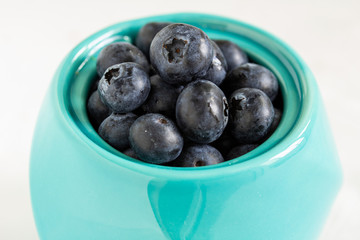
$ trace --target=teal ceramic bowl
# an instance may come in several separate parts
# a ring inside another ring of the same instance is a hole
[[[158,16],[134,20],[113,25],[87,38],[72,50],[60,65],[52,81],[39,116],[33,140],[30,170],[30,182],[33,211],[40,238],[53,240],[92,239],[163,240],[167,239],[222,240],[262,240],[266,239],[285,240],[303,240],[316,239],[319,234],[341,184],[341,169],[318,88],[311,72],[298,55],[283,42],[270,34],[250,25],[230,19],[211,15],[185,13]],[[91,83],[96,73],[95,68],[96,56],[101,48],[114,41],[133,41],[139,28],[149,21],[164,21],[188,23],[201,28],[212,38],[230,39],[240,45],[253,60],[266,66],[274,72],[279,80],[284,100],[284,112],[280,125],[273,135],[257,149],[239,158],[213,166],[197,168],[175,168],[147,164],[130,158],[115,150],[103,141],[92,127],[86,113],[86,100]]]

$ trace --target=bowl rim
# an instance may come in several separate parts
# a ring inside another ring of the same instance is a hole
[[[57,72],[54,77],[54,85],[60,110],[66,123],[80,139],[101,156],[106,159],[117,165],[142,174],[170,179],[207,179],[228,176],[232,174],[237,174],[241,171],[252,170],[256,171],[259,168],[276,166],[284,160],[301,149],[303,145],[305,135],[309,133],[311,124],[311,117],[316,104],[315,100],[317,88],[314,76],[306,64],[296,52],[280,39],[265,31],[252,25],[233,19],[216,15],[197,13],[175,13],[142,18],[118,23],[103,29],[91,35],[76,46],[65,58],[58,68]],[[102,41],[112,34],[114,29],[122,24],[128,25],[136,21],[148,22],[159,18],[166,19],[167,17],[176,18],[199,18],[210,19],[230,24],[239,25],[257,33],[268,39],[282,49],[288,59],[299,72],[297,72],[300,86],[301,94],[299,113],[294,126],[283,139],[267,151],[255,156],[251,156],[251,161],[247,161],[232,163],[222,163],[220,167],[216,165],[198,168],[179,168],[156,165],[137,161],[123,154],[120,156],[106,150],[98,145],[90,139],[80,130],[71,117],[66,106],[65,94],[68,82],[64,84],[65,74],[70,72],[73,66],[78,60],[82,54],[92,48],[98,41]]]

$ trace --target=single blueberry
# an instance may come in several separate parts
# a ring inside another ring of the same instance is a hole
[[[149,51],[151,43],[155,35],[162,29],[170,24],[171,23],[163,22],[151,22],[146,24],[139,30],[139,31],[136,38],[135,44],[149,59]]]
[[[175,124],[168,118],[160,114],[149,113],[140,117],[133,123],[130,129],[129,139],[131,147],[141,160],[149,163],[160,164],[172,161],[180,155],[183,147],[183,139]]]
[[[94,126],[96,130],[101,123],[101,122],[111,114],[111,112],[107,106],[102,102],[97,91],[94,91],[90,96],[87,103],[87,109],[90,121],[91,121]]]
[[[261,90],[267,94],[269,98],[273,101],[277,95],[278,91],[278,82],[276,78],[272,72],[266,68],[260,65],[252,63],[246,63],[241,66],[234,69],[229,73],[227,77],[224,81],[222,86],[221,86],[224,91],[226,95],[230,94],[237,89],[244,88],[256,88]]]
[[[175,114],[175,107],[177,98],[179,94],[177,87],[176,87],[165,82],[161,79],[159,75],[155,75],[150,77],[151,89],[148,97],[145,103],[141,106],[144,111],[148,113],[160,113],[170,117],[173,117]]]
[[[260,140],[265,137],[269,130],[274,117],[274,111],[273,106],[269,98],[265,93],[258,89],[252,88],[243,88],[235,91],[231,96],[229,100],[230,110],[230,124],[232,135],[241,143],[247,144],[254,143]]]
[[[129,43],[125,42],[116,42],[109,45],[102,49],[97,58],[97,62],[96,64],[98,76],[102,77],[106,70],[108,68],[116,64],[127,62],[133,62],[137,63],[143,67],[146,72],[149,72],[149,64],[147,60],[145,55],[135,46]]]
[[[227,40],[214,40],[221,50],[226,60],[228,67],[228,71],[230,71],[235,68],[240,66],[248,62],[248,58],[246,54],[239,46],[232,42]]]
[[[220,49],[214,41],[211,41],[213,45],[214,53],[213,60],[206,74],[203,78],[212,82],[219,86],[222,83],[226,76],[228,67],[224,56]]]
[[[244,145],[237,146],[233,148],[232,148],[226,156],[225,160],[230,160],[241,156],[251,151],[259,146],[258,144],[246,144]]]
[[[179,167],[196,167],[207,166],[216,164],[220,163],[224,161],[223,157],[219,151],[215,148],[209,145],[196,145],[185,148],[181,154],[177,159],[172,162],[172,166]]]
[[[138,116],[132,113],[121,114],[113,113],[103,121],[100,126],[98,131],[100,136],[107,142],[112,146],[118,150],[121,151],[129,147],[129,139],[128,141],[129,134],[129,130],[131,126]]]
[[[114,65],[107,69],[100,81],[98,89],[100,97],[103,101],[113,112],[122,113],[126,113],[132,111],[137,108],[144,103],[147,98],[150,91],[150,82],[149,78],[147,74],[139,64],[130,62]]]
[[[200,143],[209,143],[218,139],[223,132],[228,122],[228,105],[227,100],[224,94],[218,86],[211,82],[206,80],[198,80],[187,85],[182,91],[177,99],[176,108],[176,120],[178,125],[186,137],[195,142]]]
[[[130,148],[127,149],[122,152],[122,153],[130,157],[135,159],[140,160],[136,155],[134,151]]]
[[[204,76],[212,63],[214,51],[210,40],[206,34],[200,29],[190,25],[184,24],[171,24],[159,31],[154,38],[150,47],[150,57],[151,63],[163,80],[171,84],[184,84],[194,80],[200,76]]]

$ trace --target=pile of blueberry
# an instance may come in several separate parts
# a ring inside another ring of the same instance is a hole
[[[226,40],[212,40],[200,29],[190,25],[153,22],[142,27],[138,33],[135,45],[125,42],[115,42],[103,48],[97,59],[97,72],[100,79],[94,83],[95,87],[87,102],[88,115],[94,127],[105,141],[118,150],[129,156],[149,163],[183,167],[195,167],[215,164],[238,157],[254,149],[271,135],[279,124],[281,117],[281,98],[277,79],[271,71],[264,67],[255,63],[250,63],[246,54],[233,42]]]

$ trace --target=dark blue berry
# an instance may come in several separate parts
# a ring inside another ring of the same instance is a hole
[[[209,145],[196,145],[185,148],[181,154],[177,159],[172,162],[172,166],[183,167],[196,167],[207,166],[216,164],[220,163],[224,161],[223,157],[219,151],[213,147]]]
[[[90,96],[87,103],[87,109],[89,116],[90,121],[91,121],[96,129],[101,123],[101,122],[111,114],[111,112],[107,106],[102,102],[97,91],[94,91]]]
[[[176,119],[179,127],[187,138],[198,143],[209,143],[214,141],[219,138],[226,126],[228,121],[228,105],[227,100],[224,94],[218,86],[211,82],[206,80],[198,80],[187,85],[182,91],[177,99],[176,108]]]
[[[246,144],[244,145],[237,146],[233,148],[232,148],[226,156],[225,160],[230,160],[241,156],[251,151],[259,146],[258,144]]]
[[[143,26],[139,31],[136,38],[135,44],[148,58],[149,56],[149,51],[151,43],[155,35],[162,29],[170,24],[171,23],[161,22],[150,22]]]
[[[129,141],[132,149],[141,160],[149,163],[160,164],[172,161],[180,155],[183,147],[183,139],[175,124],[168,118],[160,114],[155,114],[151,113],[139,117],[133,124],[130,129]]]
[[[246,54],[239,46],[232,42],[227,40],[214,40],[221,50],[226,60],[228,67],[228,71],[230,71],[235,68],[240,66],[248,62],[248,58]]]
[[[145,56],[138,48],[131,44],[126,42],[116,42],[109,45],[102,49],[97,58],[97,71],[99,76],[102,77],[106,70],[108,68],[116,64],[127,62],[133,62],[137,63],[143,67],[146,72],[149,72],[149,64]]]
[[[121,151],[129,147],[129,139],[128,141],[129,134],[129,130],[134,121],[135,121],[137,117],[134,113],[119,114],[113,113],[104,120],[101,124],[99,128],[99,135],[107,142],[112,146],[118,150]]]
[[[278,82],[276,78],[272,72],[266,68],[257,64],[251,63],[247,63],[232,70],[227,77],[224,82],[222,86],[226,94],[231,94],[234,90],[242,88],[256,88],[261,90],[268,95],[271,100],[274,100],[277,95],[278,91]]]
[[[163,80],[171,84],[184,84],[194,80],[200,76],[204,76],[209,68],[213,59],[213,47],[209,38],[203,31],[196,27],[185,24],[171,24],[159,31],[152,41],[150,48],[150,59],[152,64]]]
[[[214,50],[214,53],[213,60],[206,74],[203,78],[212,82],[219,86],[222,83],[226,76],[228,67],[224,56],[220,49],[213,40],[212,42]]]
[[[177,87],[176,87],[165,82],[161,79],[159,75],[155,75],[150,77],[151,87],[150,93],[146,101],[142,106],[143,110],[148,113],[160,113],[170,117],[173,117],[175,114],[175,107],[177,98],[179,94]]]
[[[150,91],[150,81],[148,76],[141,66],[136,63],[128,62],[115,65],[107,69],[100,81],[98,89],[100,96],[103,101],[113,112],[122,113],[126,113],[132,111],[137,108],[144,103],[147,98]]]
[[[270,100],[266,94],[260,90],[253,88],[243,88],[235,91],[231,96],[229,100],[230,110],[230,124],[232,135],[241,143],[249,144],[254,143],[264,138],[269,131],[272,122],[274,117],[274,111],[273,106]]]

